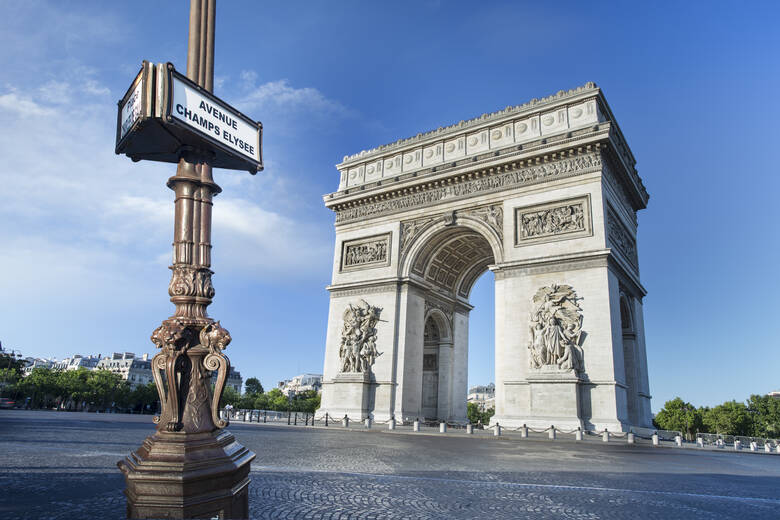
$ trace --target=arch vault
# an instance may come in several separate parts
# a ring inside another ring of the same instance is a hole
[[[321,413],[379,420],[423,418],[465,422],[467,388],[469,295],[474,282],[489,268],[495,275],[496,414],[493,419],[506,426],[583,427],[616,430],[651,425],[650,402],[642,313],[644,290],[640,284],[636,244],[637,211],[644,208],[649,198],[636,171],[634,159],[599,88],[591,84],[347,157],[338,167],[342,176],[338,191],[325,196],[325,204],[336,213],[336,245],[326,348]]]

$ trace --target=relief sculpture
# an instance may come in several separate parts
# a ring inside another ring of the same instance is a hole
[[[388,244],[386,239],[382,239],[353,245],[347,245],[345,253],[344,266],[355,266],[379,262],[383,262],[387,260],[387,254]]]
[[[533,308],[530,324],[531,341],[528,346],[531,369],[539,369],[549,366],[562,370],[579,372],[582,368],[582,350],[580,345],[585,336],[582,327],[583,318],[575,291],[570,285],[553,285],[539,289],[533,298]]]
[[[376,326],[382,309],[368,304],[365,300],[361,300],[361,304],[356,306],[349,304],[343,315],[343,325],[339,353],[341,365],[341,372],[368,372],[379,354],[376,347]]]
[[[577,231],[581,231],[585,229],[585,218],[583,204],[580,202],[541,210],[524,213],[520,215],[520,221],[521,239],[535,238]]]

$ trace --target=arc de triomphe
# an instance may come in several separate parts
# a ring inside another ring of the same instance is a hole
[[[489,268],[495,276],[495,354],[496,414],[493,419],[502,425],[625,430],[631,426],[650,426],[651,414],[641,299],[646,293],[640,282],[636,242],[637,211],[645,208],[649,197],[635,168],[635,160],[600,89],[591,84],[349,156],[337,166],[341,174],[338,192],[324,196],[326,205],[336,213],[336,240],[320,413],[338,417],[410,420],[417,418],[462,421],[466,418],[469,293],[478,277]]]

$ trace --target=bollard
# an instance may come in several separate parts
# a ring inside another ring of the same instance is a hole
[[[698,438],[697,439],[697,444],[700,448],[704,448],[704,439],[700,437]]]
[[[263,414],[263,423],[266,423],[267,421],[267,411],[264,411]]]
[[[297,425],[297,412],[295,412],[294,417],[294,425],[298,426]]]
[[[325,420],[325,425],[327,428],[329,421],[329,415],[326,411]]]
[[[420,426],[419,419],[416,419],[413,423],[413,431],[415,432],[419,432],[420,430]]]
[[[659,446],[659,437],[657,433],[653,433],[652,438],[652,445],[655,446]]]
[[[632,432],[628,432],[627,435],[627,443],[630,444],[635,444],[635,434]]]
[[[442,433],[446,433],[447,431],[447,424],[446,422],[442,422],[440,423],[439,432]]]
[[[305,415],[305,426],[308,426],[309,422],[309,415],[307,412]]]
[[[394,417],[391,417],[388,423],[388,429],[391,430],[395,430],[396,428],[396,422]]]
[[[344,418],[342,420],[342,426],[346,428],[349,426],[349,419],[347,415],[345,414]]]
[[[775,447],[776,453],[779,454],[780,454],[780,444],[777,444]]]
[[[581,427],[578,427],[575,433],[575,440],[578,441],[582,441],[583,439],[583,432]]]
[[[767,453],[771,453],[771,447],[769,443],[767,442],[765,442],[764,447],[764,451]]]
[[[287,424],[290,425],[291,423],[291,414],[289,410],[288,413]]]
[[[527,438],[528,436],[528,427],[524,424],[521,429],[521,438]]]
[[[555,440],[556,438],[556,429],[554,425],[551,425],[551,426],[548,433],[548,438],[551,440]]]
[[[473,426],[470,422],[466,427],[466,434],[471,435],[473,434]]]
[[[741,450],[741,441],[737,440],[735,440],[734,443],[734,450],[737,451]]]
[[[750,451],[753,452],[757,451],[757,444],[755,441],[751,441],[750,444]]]
[[[675,442],[676,446],[681,447],[682,445],[682,438],[680,435],[676,435],[675,438]]]
[[[605,442],[609,442],[610,435],[607,429],[605,428],[602,434],[602,441]]]
[[[499,423],[496,423],[494,429],[494,436],[500,436],[501,434],[501,427]]]

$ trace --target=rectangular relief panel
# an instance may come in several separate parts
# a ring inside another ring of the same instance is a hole
[[[592,225],[590,195],[530,206],[515,208],[515,247],[545,242],[592,236]]]
[[[391,245],[391,233],[384,234],[345,241],[342,244],[341,265],[340,270],[342,272],[368,268],[382,267],[390,265]]]
[[[619,251],[628,262],[634,267],[638,268],[638,258],[635,238],[618,216],[614,209],[607,203],[607,237],[611,246]]]

